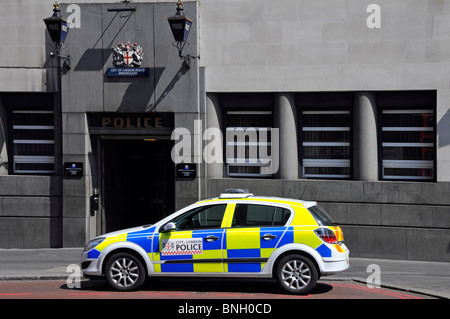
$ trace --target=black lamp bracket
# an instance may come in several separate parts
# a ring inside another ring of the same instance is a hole
[[[189,68],[190,70],[190,62],[191,58],[193,60],[200,59],[200,56],[194,56],[187,54],[186,56],[184,53],[184,48],[186,45],[189,46],[189,43],[186,41],[180,41],[172,43],[174,44],[172,45],[177,48],[179,52],[179,56],[181,60],[182,58],[188,70]]]
[[[58,54],[58,58],[63,61],[63,66],[69,69],[71,68],[70,57],[70,55],[64,56],[62,56],[59,52]]]
[[[61,53],[63,43],[54,43],[55,45],[56,52],[56,56],[59,60],[63,62],[63,66],[66,68],[70,69],[71,68],[71,64],[70,55],[64,56]],[[51,52],[50,53],[51,58],[55,57],[55,53]]]
[[[179,50],[179,57],[184,60],[185,63],[187,68],[190,69],[190,62],[191,58],[193,60],[200,59],[200,57],[198,56],[185,55],[183,54],[183,50]]]

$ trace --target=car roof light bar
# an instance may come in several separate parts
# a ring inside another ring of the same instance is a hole
[[[224,193],[221,194],[219,198],[246,198],[254,195],[251,193],[249,193],[248,189],[226,189]]]

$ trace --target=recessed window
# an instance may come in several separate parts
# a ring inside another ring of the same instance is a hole
[[[435,117],[433,109],[423,108],[425,109],[386,109],[382,110],[382,178],[396,180],[433,180],[435,177],[434,162],[435,164]]]
[[[351,115],[349,110],[302,110],[302,152],[303,156],[302,161],[302,176],[305,178],[319,178],[346,179],[351,177],[351,130],[350,126],[351,122]]]
[[[226,116],[226,121],[227,125],[226,132],[226,161],[227,175],[231,177],[269,177],[274,174],[268,173],[266,168],[271,165],[270,157],[272,148],[272,128],[273,124],[272,111],[227,111]]]
[[[55,161],[54,156],[55,152],[54,129],[54,112],[51,110],[12,110],[12,137],[13,159],[12,172],[18,174],[53,174],[55,171]]]

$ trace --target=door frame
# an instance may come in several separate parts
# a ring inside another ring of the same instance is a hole
[[[106,193],[107,189],[106,182],[106,163],[107,159],[105,154],[106,148],[104,142],[106,140],[171,140],[170,135],[91,135],[91,141],[95,140],[95,151],[96,149],[95,161],[98,165],[96,178],[93,175],[93,184],[95,181],[94,190],[90,193],[98,194],[99,198],[99,209],[94,217],[91,212],[91,230],[95,228],[95,236],[90,236],[93,237],[98,236],[107,232],[106,225],[107,214],[105,201],[107,198]],[[174,192],[171,201],[171,205],[175,208],[175,175],[173,178],[173,190]]]

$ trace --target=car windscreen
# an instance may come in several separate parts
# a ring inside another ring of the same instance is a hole
[[[325,210],[318,205],[316,205],[309,207],[308,210],[312,215],[321,227],[322,226],[331,226],[335,225],[335,221],[331,218]]]

